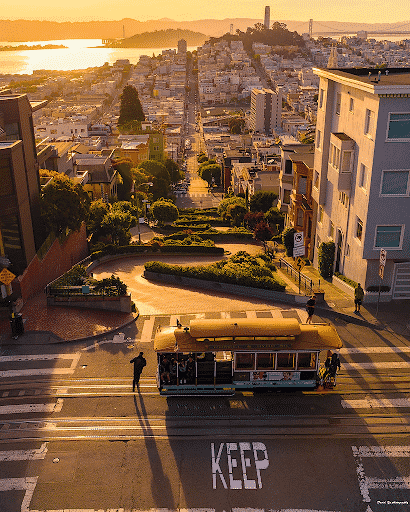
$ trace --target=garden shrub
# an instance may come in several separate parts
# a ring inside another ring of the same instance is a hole
[[[335,245],[333,241],[327,242],[321,242],[318,253],[318,260],[319,272],[322,277],[327,278],[331,277],[333,273],[333,265],[335,253]]]
[[[353,288],[356,288],[358,284],[358,283],[348,278],[342,274],[338,272],[335,272],[334,275],[338,278],[346,283]]]

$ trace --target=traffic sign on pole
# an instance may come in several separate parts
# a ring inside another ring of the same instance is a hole
[[[387,254],[385,249],[381,249],[380,252],[380,265],[384,267],[386,263],[387,258]]]
[[[383,264],[379,264],[379,276],[382,281],[384,276],[384,272],[385,266]]]
[[[304,245],[304,236],[303,232],[297,232],[295,233],[294,234],[294,247],[299,247]]]
[[[298,246],[293,248],[293,257],[304,256],[305,254],[305,247],[303,246]]]

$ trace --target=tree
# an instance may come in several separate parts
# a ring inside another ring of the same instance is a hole
[[[66,228],[78,231],[83,221],[87,221],[89,212],[90,203],[90,199],[88,195],[80,184],[76,184],[65,175],[59,174],[45,187],[44,187],[40,203],[41,215],[46,226],[56,234],[63,232]]]
[[[173,222],[178,219],[179,213],[178,209],[172,201],[165,199],[161,198],[153,203],[151,207],[151,213],[155,219],[160,223],[158,224],[163,224],[166,222]]]
[[[254,230],[254,229],[260,222],[264,220],[264,216],[263,212],[247,212],[244,217],[244,221],[247,226],[250,230]]]
[[[90,206],[88,219],[87,226],[88,231],[92,233],[99,233],[101,230],[101,224],[103,219],[109,210],[109,206],[101,199],[97,199],[99,200],[92,201]]]
[[[270,240],[272,237],[273,232],[272,230],[265,221],[263,221],[258,223],[255,227],[254,231],[254,235],[256,239],[262,241],[265,246],[266,241]]]
[[[118,188],[118,197],[123,200],[129,200],[130,198],[133,180],[133,176],[132,169],[133,163],[131,159],[127,158],[123,158],[118,160],[113,163],[113,168],[117,170],[121,177],[122,182]]]
[[[234,203],[230,205],[229,205],[226,212],[226,216],[229,220],[230,218],[231,225],[235,226],[237,227],[242,225],[243,223],[244,217],[248,210],[247,210],[246,206],[243,205],[238,203]]]
[[[265,214],[265,218],[271,227],[274,228],[276,227],[277,231],[280,232],[283,230],[285,217],[283,213],[279,211],[279,209],[275,207],[271,207]]]
[[[293,257],[294,239],[294,233],[296,233],[296,230],[292,227],[288,227],[283,231],[282,235],[282,239],[284,246],[285,244],[286,251],[286,255],[289,257]]]
[[[124,89],[120,97],[121,102],[120,107],[120,115],[118,121],[118,125],[123,125],[129,122],[136,121],[140,122],[145,120],[145,118],[136,88],[128,84]]]
[[[205,165],[200,167],[200,171],[199,174],[202,179],[206,181],[207,181],[210,186],[213,182],[218,185],[220,184],[222,170],[220,165],[213,163],[214,164]]]
[[[126,212],[130,213],[134,218],[136,222],[130,227],[134,227],[136,225],[137,219],[139,215],[138,208],[129,201],[118,201],[114,203],[113,203],[111,207],[111,211],[115,211]]]
[[[269,192],[259,191],[251,196],[249,203],[250,209],[252,212],[256,212],[261,211],[265,213],[273,206],[273,202],[277,199],[278,195],[273,192]]]
[[[177,182],[183,178],[183,174],[180,170],[177,164],[174,160],[170,158],[166,158],[164,162],[165,167],[168,172],[169,175],[172,183],[176,183]]]
[[[224,219],[228,218],[227,217],[227,211],[230,206],[236,204],[238,204],[246,208],[246,206],[245,199],[237,196],[229,196],[231,197],[226,197],[222,200],[218,206],[218,214]]]
[[[235,134],[241,134],[243,129],[245,125],[245,120],[242,118],[237,117],[230,119],[228,124],[230,133]]]
[[[113,243],[120,245],[126,245],[130,242],[131,236],[130,231],[130,227],[135,226],[135,218],[129,212],[125,212],[120,210],[114,210],[107,213],[104,217],[102,221],[101,225],[105,232],[110,235]]]

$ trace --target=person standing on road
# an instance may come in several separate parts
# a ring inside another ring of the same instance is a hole
[[[310,299],[307,301],[306,306],[307,311],[308,315],[306,322],[307,323],[311,323],[312,321],[313,313],[314,315],[316,296],[314,295],[312,295]]]
[[[134,364],[133,388],[133,393],[135,390],[135,386],[136,384],[139,388],[139,382],[140,376],[144,367],[146,366],[146,360],[143,356],[143,352],[140,352],[138,356],[133,359],[129,362]]]
[[[360,311],[360,307],[362,303],[364,296],[364,291],[360,283],[358,283],[355,289],[354,293],[355,313],[357,313]]]

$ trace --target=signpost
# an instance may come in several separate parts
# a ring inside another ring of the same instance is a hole
[[[303,260],[300,257],[305,255],[304,236],[303,232],[297,232],[295,233],[294,234],[294,239],[293,256],[294,258],[299,257],[298,259],[294,265],[297,269],[299,273],[299,294],[300,292],[300,287],[301,281],[300,272],[304,265],[301,265],[299,262]]]

